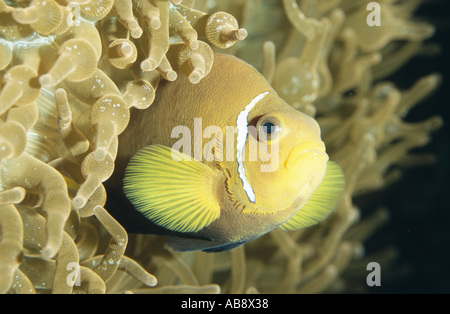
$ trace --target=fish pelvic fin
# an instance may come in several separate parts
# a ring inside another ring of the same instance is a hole
[[[305,205],[288,221],[280,226],[281,230],[291,231],[312,226],[327,218],[331,212],[335,209],[342,197],[345,184],[345,180],[343,172],[339,165],[332,161],[328,161],[325,175],[321,183]]]

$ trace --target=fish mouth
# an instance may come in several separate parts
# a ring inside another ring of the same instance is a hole
[[[328,157],[325,151],[325,144],[321,141],[308,141],[297,145],[291,148],[284,164],[285,168],[289,170],[298,167],[300,162],[307,160],[316,159],[323,159],[325,156],[328,161]]]

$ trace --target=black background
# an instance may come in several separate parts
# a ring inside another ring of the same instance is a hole
[[[398,72],[388,79],[392,81],[401,89],[408,89],[421,77],[438,72],[442,77],[442,83],[438,90],[414,108],[406,117],[406,121],[413,122],[421,121],[439,114],[444,120],[444,126],[432,135],[432,141],[426,147],[414,150],[416,152],[430,152],[435,154],[437,161],[434,165],[404,170],[402,179],[391,187],[373,194],[373,208],[385,205],[391,213],[391,221],[376,233],[366,244],[366,249],[369,254],[383,248],[387,244],[396,247],[399,254],[393,266],[385,272],[381,270],[382,286],[368,288],[368,293],[450,293],[450,52],[450,0],[426,0],[416,13],[418,19],[427,21],[436,26],[436,34],[426,43],[439,43],[441,50],[439,55],[431,57],[417,56],[410,61]]]

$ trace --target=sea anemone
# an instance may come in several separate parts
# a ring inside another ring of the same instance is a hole
[[[228,1],[182,0],[0,0],[0,157],[1,165],[0,220],[0,293],[159,293],[163,292],[208,293],[306,293],[344,291],[348,274],[366,275],[365,242],[389,217],[389,211],[383,208],[361,218],[361,209],[354,200],[385,188],[400,178],[399,166],[420,164],[431,159],[412,154],[411,150],[428,144],[431,133],[441,127],[442,119],[436,116],[414,123],[405,120],[408,112],[434,90],[440,82],[439,74],[425,75],[407,89],[401,89],[386,79],[417,54],[434,52],[423,42],[434,34],[434,27],[412,16],[422,1],[380,1],[380,26],[368,26],[367,17],[371,12],[364,1],[344,0],[325,1],[301,0],[232,0]],[[144,110],[152,104],[160,80],[176,81],[178,68],[194,85],[207,76],[213,62],[213,51],[221,51],[238,56],[258,68],[282,98],[295,108],[317,119],[331,159],[342,165],[347,182],[343,198],[334,213],[318,226],[293,232],[278,230],[229,252],[209,254],[203,252],[177,253],[167,247],[163,237],[130,234],[108,213],[107,194],[103,184],[112,174],[118,146],[118,136],[127,128],[130,107]],[[387,253],[376,258],[379,263],[387,262],[393,257]]]

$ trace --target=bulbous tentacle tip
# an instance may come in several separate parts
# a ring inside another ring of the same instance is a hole
[[[19,156],[25,150],[26,142],[26,131],[23,126],[18,123],[14,121],[9,121],[0,126],[0,160],[11,159]]]
[[[14,188],[6,190],[0,192],[0,204],[17,204],[21,202],[25,197],[26,193],[25,189],[21,187],[14,187]]]
[[[248,31],[244,28],[241,28],[235,32],[235,36],[236,40],[240,41],[245,39],[248,35]]]
[[[170,71],[166,73],[165,78],[169,81],[174,81],[176,80],[178,76],[176,72],[172,70],[170,70]]]
[[[72,205],[75,209],[79,209],[85,206],[86,202],[87,202],[86,198],[85,198],[81,196],[75,196],[72,201]]]
[[[52,247],[45,247],[41,252],[40,256],[43,258],[47,259],[51,259],[52,258],[56,255],[57,251]]]
[[[121,69],[125,69],[131,67],[135,62],[137,58],[138,54],[137,48],[133,42],[126,39],[116,39],[108,46],[107,51],[107,57],[110,63],[116,68]]]
[[[161,22],[159,18],[157,17],[151,17],[149,20],[149,24],[151,29],[156,30],[158,30],[161,26]]]
[[[94,158],[98,161],[102,161],[106,158],[107,152],[106,148],[102,147],[98,147],[100,148],[96,148],[94,152]]]
[[[120,46],[119,50],[123,57],[129,57],[133,51],[133,47],[128,43],[122,43]]]
[[[139,26],[130,30],[132,31],[130,33],[132,38],[137,39],[141,38],[142,34],[143,34],[143,30]]]
[[[190,40],[188,44],[190,49],[195,50],[197,50],[199,47],[199,41],[197,40]]]
[[[142,71],[149,72],[155,70],[157,66],[156,61],[152,59],[146,59],[141,63],[140,67]]]
[[[223,12],[216,12],[209,17],[206,23],[205,29],[205,33],[208,40],[214,45],[219,48],[223,49],[228,48],[232,46],[237,42],[242,40],[246,38],[248,34],[247,30],[243,28],[239,28],[237,20],[231,15],[227,13]]]
[[[193,84],[198,84],[201,80],[204,75],[201,70],[195,69],[189,76],[189,81]]]
[[[153,102],[155,98],[155,88],[148,81],[142,80],[136,80],[128,83],[125,89],[125,92],[123,96],[124,101],[128,104],[129,107],[135,107],[139,109],[145,109],[149,107]]]
[[[40,76],[38,80],[40,85],[45,88],[49,88],[54,86],[57,84],[50,74],[46,74],[41,76]]]
[[[139,28],[139,23],[133,18],[134,19],[129,19],[127,22],[127,26],[128,26],[130,30],[135,30]]]
[[[31,7],[27,8],[17,8],[13,9],[12,14],[13,18],[18,22],[22,24],[28,24],[36,22],[38,18],[36,9],[34,7]]]
[[[57,254],[60,248],[61,242],[57,239],[53,237],[48,239],[48,243],[46,245],[42,250],[40,255],[41,255],[42,258],[49,259],[54,258]]]

